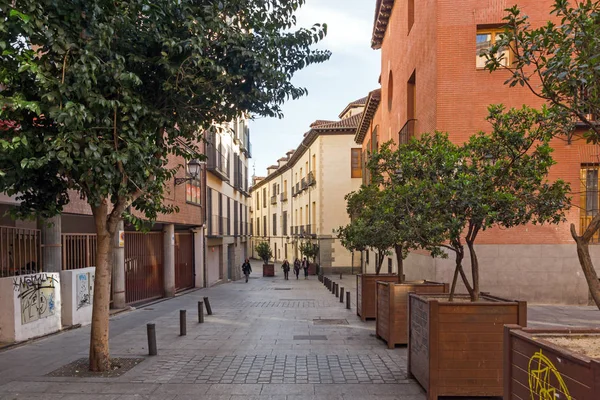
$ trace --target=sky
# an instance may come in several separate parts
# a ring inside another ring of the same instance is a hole
[[[293,85],[308,88],[308,95],[293,101],[289,101],[283,105],[284,118],[257,118],[249,123],[252,148],[252,157],[249,168],[258,176],[265,176],[267,167],[274,164],[288,151],[297,147],[313,121],[318,119],[331,120],[339,120],[338,116],[348,103],[366,96],[370,91],[379,87],[378,83],[380,67],[380,52],[371,49],[370,44],[375,4],[375,0],[307,0],[305,5],[297,12],[298,26],[310,27],[315,23],[328,23],[328,36],[316,47],[330,50],[332,55],[328,62],[320,64],[313,64],[297,73],[292,80]]]

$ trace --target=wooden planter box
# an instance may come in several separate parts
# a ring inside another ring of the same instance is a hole
[[[363,322],[367,319],[373,319],[377,317],[377,292],[376,282],[378,281],[398,283],[399,278],[397,274],[360,274],[356,276],[357,282],[356,290],[357,314]]]
[[[316,275],[317,273],[317,264],[315,263],[309,263],[309,266],[308,271],[309,275]]]
[[[595,337],[600,342],[600,329],[529,329],[509,324],[505,327],[504,350],[504,399],[537,399],[596,400],[600,399],[600,358],[590,358],[549,341],[549,337],[574,338]]]
[[[394,348],[396,344],[408,344],[408,294],[412,292],[420,294],[429,294],[448,293],[450,285],[441,283],[426,281],[396,283],[377,281],[377,312],[376,335],[387,342],[389,349]]]
[[[275,275],[275,273],[274,264],[263,264],[263,277],[274,277]]]
[[[503,348],[504,324],[516,324],[526,327],[527,319],[527,311],[526,302],[512,301],[482,294],[480,302],[471,303],[466,295],[457,295],[454,302],[447,302],[447,295],[427,295],[409,294],[409,305],[408,375],[415,378],[427,392],[427,400],[437,400],[439,396],[503,396]]]

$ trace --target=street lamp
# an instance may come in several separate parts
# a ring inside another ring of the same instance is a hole
[[[200,161],[197,159],[193,159],[188,162],[186,167],[187,173],[190,177],[180,178],[175,178],[175,185],[179,185],[185,182],[195,180],[200,176],[201,165],[207,164],[205,161]]]

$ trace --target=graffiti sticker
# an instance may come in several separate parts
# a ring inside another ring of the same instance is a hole
[[[572,400],[572,398],[562,376],[549,358],[543,354],[541,349],[530,358],[528,366],[529,386],[531,396],[531,400],[554,400],[558,399],[565,400]]]

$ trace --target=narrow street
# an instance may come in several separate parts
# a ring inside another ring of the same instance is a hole
[[[263,278],[260,263],[254,262],[250,282],[239,281],[193,292],[118,315],[111,319],[111,357],[144,358],[142,362],[118,378],[48,377],[49,373],[73,361],[87,357],[89,326],[56,335],[15,348],[0,352],[0,399],[206,399],[388,399],[417,400],[426,399],[422,389],[414,382],[406,379],[406,348],[389,349],[374,337],[374,322],[363,323],[357,318],[354,303],[350,311],[319,283],[316,276],[285,281],[281,269],[276,270],[276,278]],[[147,357],[146,323],[156,323],[158,356]],[[197,302],[205,296],[209,296],[213,312],[202,325],[197,323]],[[179,309],[187,309],[187,336],[179,336]],[[352,276],[341,279],[341,286],[346,282],[351,286]]]

